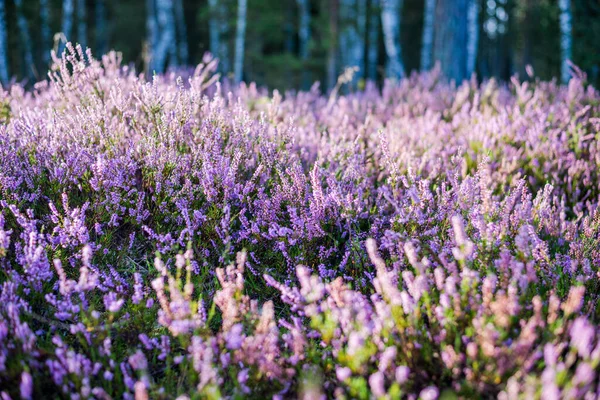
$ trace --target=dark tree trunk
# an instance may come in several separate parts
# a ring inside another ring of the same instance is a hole
[[[29,32],[29,25],[27,20],[23,12],[23,0],[16,0],[15,3],[16,7],[17,19],[17,23],[19,30],[21,40],[22,44],[22,50],[24,63],[24,67],[25,76],[32,79],[35,68],[33,57],[33,53],[32,46],[31,36]]]
[[[50,53],[49,49],[52,48],[52,42],[50,24],[50,7],[49,0],[40,0],[40,17],[41,43],[42,59],[46,67],[50,62]]]
[[[72,31],[73,19],[74,5],[73,0],[63,0],[62,17],[61,29],[64,36],[58,48],[58,56],[61,55],[65,47],[66,41],[70,41],[72,39],[71,36]]]
[[[443,74],[449,79],[454,80],[458,83],[462,82],[467,76],[467,54],[468,32],[468,0],[437,0],[435,22],[436,20],[434,47],[434,57],[435,61],[440,62]]]
[[[328,47],[327,66],[327,87],[330,89],[335,86],[337,79],[337,68],[336,63],[338,35],[338,20],[339,0],[329,0],[330,9],[329,16],[330,38],[330,42]]]
[[[188,42],[187,37],[187,30],[185,18],[185,13],[184,6],[182,0],[176,0],[174,3],[174,8],[176,24],[178,57],[181,65],[187,66],[189,62]]]
[[[296,0],[298,8],[299,21],[298,22],[298,31],[299,43],[298,50],[300,58],[304,63],[306,63],[309,58],[309,44],[311,35],[310,24],[310,2],[307,0]],[[305,65],[302,74],[302,86],[304,90],[310,87],[310,74]]]
[[[6,21],[6,11],[4,1],[0,2],[0,83],[4,83],[8,82],[9,78],[8,59],[7,36]]]
[[[108,49],[108,43],[106,21],[106,7],[105,0],[96,0],[95,7],[95,17],[96,25],[95,29],[96,37],[96,50],[99,56],[100,56],[106,53]]]
[[[84,50],[84,52],[87,47],[87,15],[86,4],[85,0],[77,0],[77,43],[79,43]]]
[[[368,27],[367,56],[367,65],[368,79],[376,82],[378,75],[379,44],[380,22],[380,13],[378,0],[370,0],[369,9]]]
[[[422,37],[420,69],[423,70],[428,70],[432,67],[431,63],[434,32],[435,16],[436,0],[425,0]]]
[[[515,53],[517,73],[524,78],[527,74],[527,66],[532,65],[533,59],[533,35],[534,31],[533,18],[533,0],[524,0],[517,6],[518,8],[514,22],[516,26],[515,35],[518,39],[517,42],[519,45]]]

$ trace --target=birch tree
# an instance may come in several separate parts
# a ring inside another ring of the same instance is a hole
[[[247,6],[247,0],[238,0],[237,20],[236,27],[235,48],[234,71],[234,80],[237,84],[242,80],[244,57],[246,28]]]
[[[23,0],[15,0],[16,11],[17,17],[17,23],[20,35],[21,42],[22,46],[23,57],[25,66],[25,72],[27,77],[33,77],[34,64],[31,37],[29,31],[29,25],[23,13],[22,7],[23,5]]]
[[[382,0],[381,9],[381,16],[384,39],[385,48],[387,56],[386,71],[388,77],[401,78],[405,75],[401,54],[400,35],[401,13],[403,3],[402,0]]]
[[[477,0],[469,0],[467,22],[468,26],[467,31],[468,36],[467,41],[467,62],[466,71],[467,77],[470,77],[475,71],[477,56],[479,37],[479,5]]]
[[[434,59],[440,62],[441,66],[442,72],[447,78],[454,80],[458,83],[462,82],[467,76],[467,42],[468,40],[467,25],[468,8],[469,0],[437,0],[436,9],[436,28],[434,44]]]
[[[69,40],[72,32],[73,19],[74,5],[73,0],[63,0],[62,11],[62,18],[61,29],[64,36],[61,40],[58,49],[58,55],[61,55],[65,47],[66,42],[64,42]]]
[[[7,46],[7,40],[6,17],[5,0],[0,0],[0,83],[6,84],[9,79],[8,55],[7,54],[8,51]]]
[[[42,59],[45,64],[49,64],[50,60],[50,51],[48,50],[52,44],[51,32],[50,27],[50,9],[49,0],[40,0],[40,29],[41,37]]]
[[[176,36],[175,33],[175,23],[173,11],[173,4],[172,0],[157,0],[156,5],[156,26],[158,33],[154,48],[152,49],[151,66],[151,71],[163,72],[166,65],[168,56],[172,46],[174,46]]]
[[[561,81],[566,84],[570,78],[570,72],[569,63],[572,56],[572,16],[570,0],[559,0],[560,17],[561,51]]]
[[[84,50],[87,46],[87,16],[85,0],[77,0],[77,41]]]
[[[373,81],[377,80],[377,75],[379,52],[379,38],[380,22],[378,6],[379,7],[378,0],[371,0],[369,12],[368,41],[367,68],[368,78]]]
[[[423,22],[422,42],[420,60],[420,67],[422,71],[431,69],[432,65],[431,58],[432,60],[433,44],[434,36],[435,16],[436,0],[425,0],[424,15]]]
[[[184,9],[182,0],[175,0],[174,5],[177,33],[177,46],[179,62],[184,65],[187,65],[189,61],[188,49],[187,32]]]

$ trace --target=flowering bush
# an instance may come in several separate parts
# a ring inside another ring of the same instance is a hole
[[[70,45],[62,58],[55,57],[50,79],[27,91],[18,85],[0,93],[0,397],[4,399],[56,397],[87,398],[304,398],[417,399],[495,397],[506,399],[596,398],[600,393],[600,331],[598,327],[600,292],[600,95],[578,71],[567,87],[551,82],[464,82],[458,87],[443,82],[435,71],[344,95],[321,96],[316,84],[310,92],[270,94],[251,85],[231,86],[214,74],[217,62],[209,57],[193,71],[146,78],[121,65],[117,52],[98,59]]]

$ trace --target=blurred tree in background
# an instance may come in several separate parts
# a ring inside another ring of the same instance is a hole
[[[536,75],[544,79],[568,79],[567,58],[587,72],[590,81],[598,85],[600,77],[600,0],[167,0],[0,0],[0,81],[7,82],[12,78],[29,83],[44,78],[49,64],[49,49],[62,50],[65,39],[88,45],[97,56],[113,48],[123,53],[124,60],[147,72],[194,65],[200,61],[204,53],[210,51],[221,59],[221,72],[232,79],[239,79],[278,89],[307,88],[315,81],[322,81],[322,88],[331,88],[346,66],[358,66],[353,85],[360,88],[364,79],[380,81],[385,77],[399,78],[416,70],[429,69],[438,61],[447,78],[461,80],[475,72],[480,79],[492,77],[505,81],[515,74],[525,80],[527,65],[532,65]]]

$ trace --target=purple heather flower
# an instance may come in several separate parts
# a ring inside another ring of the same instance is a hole
[[[596,371],[586,362],[581,362],[577,367],[573,381],[574,385],[587,385],[593,382],[597,375],[597,371]]]
[[[22,399],[27,400],[31,399],[33,394],[33,380],[31,374],[28,372],[24,372],[21,374],[20,389],[20,394]]]
[[[105,379],[107,381],[112,381],[114,375],[111,371],[107,370],[103,373],[104,380]]]
[[[15,82],[0,91],[0,103],[11,107],[0,129],[0,377],[8,374],[17,386],[0,394],[31,398],[42,382],[59,397],[143,399],[178,395],[167,391],[165,363],[182,376],[177,390],[212,397],[293,397],[354,396],[355,383],[366,382],[366,397],[386,397],[388,388],[411,400],[437,398],[440,392],[426,382],[443,383],[445,391],[472,391],[474,397],[497,392],[500,398],[597,398],[599,394],[597,366],[600,355],[597,321],[590,316],[597,297],[584,289],[598,278],[599,184],[599,92],[574,65],[569,85],[540,81],[499,84],[493,80],[448,84],[439,69],[376,85],[368,81],[363,89],[323,95],[316,85],[309,91],[283,95],[248,84],[234,84],[216,75],[217,61],[207,56],[195,71],[178,70],[149,79],[120,63],[120,56],[113,51],[99,60],[70,43],[62,56],[54,54],[49,78],[28,89]],[[315,362],[325,369],[303,393],[296,383]],[[280,293],[275,303],[257,291],[261,280]],[[416,353],[434,346],[434,366]],[[487,359],[484,370],[474,368],[480,357]]]
[[[132,368],[137,371],[138,370],[146,370],[148,366],[148,364],[146,358],[142,352],[138,350],[136,353],[129,357],[128,361]]]
[[[243,340],[242,331],[243,333],[243,328],[242,324],[234,324],[226,336],[227,348],[230,350],[236,350],[240,348],[242,344]]]
[[[435,400],[437,399],[439,395],[439,391],[436,387],[432,386],[429,386],[421,391],[418,397],[422,400]]]
[[[337,367],[336,370],[336,376],[339,381],[344,381],[349,378],[352,374],[352,372],[350,368],[346,367]]]
[[[395,378],[398,383],[401,384],[405,383],[408,379],[409,378],[410,370],[407,366],[397,366],[395,372]]]
[[[385,384],[385,378],[382,372],[378,371],[370,375],[369,380],[369,386],[376,397],[382,397],[386,395]]]
[[[396,347],[392,346],[385,348],[385,350],[381,353],[378,369],[383,372],[393,365],[396,357],[397,355],[397,351]]]
[[[108,311],[114,313],[118,312],[124,304],[124,300],[122,299],[117,299],[117,296],[115,292],[111,292],[109,293],[103,297],[105,306]]]
[[[173,359],[174,364],[177,365],[181,364],[184,360],[186,358],[182,355],[178,355],[180,356],[175,356]]]
[[[593,346],[593,341],[596,336],[595,328],[583,317],[579,317],[574,321],[570,331],[571,339],[571,346],[577,350],[580,357],[587,358],[589,357]]]

